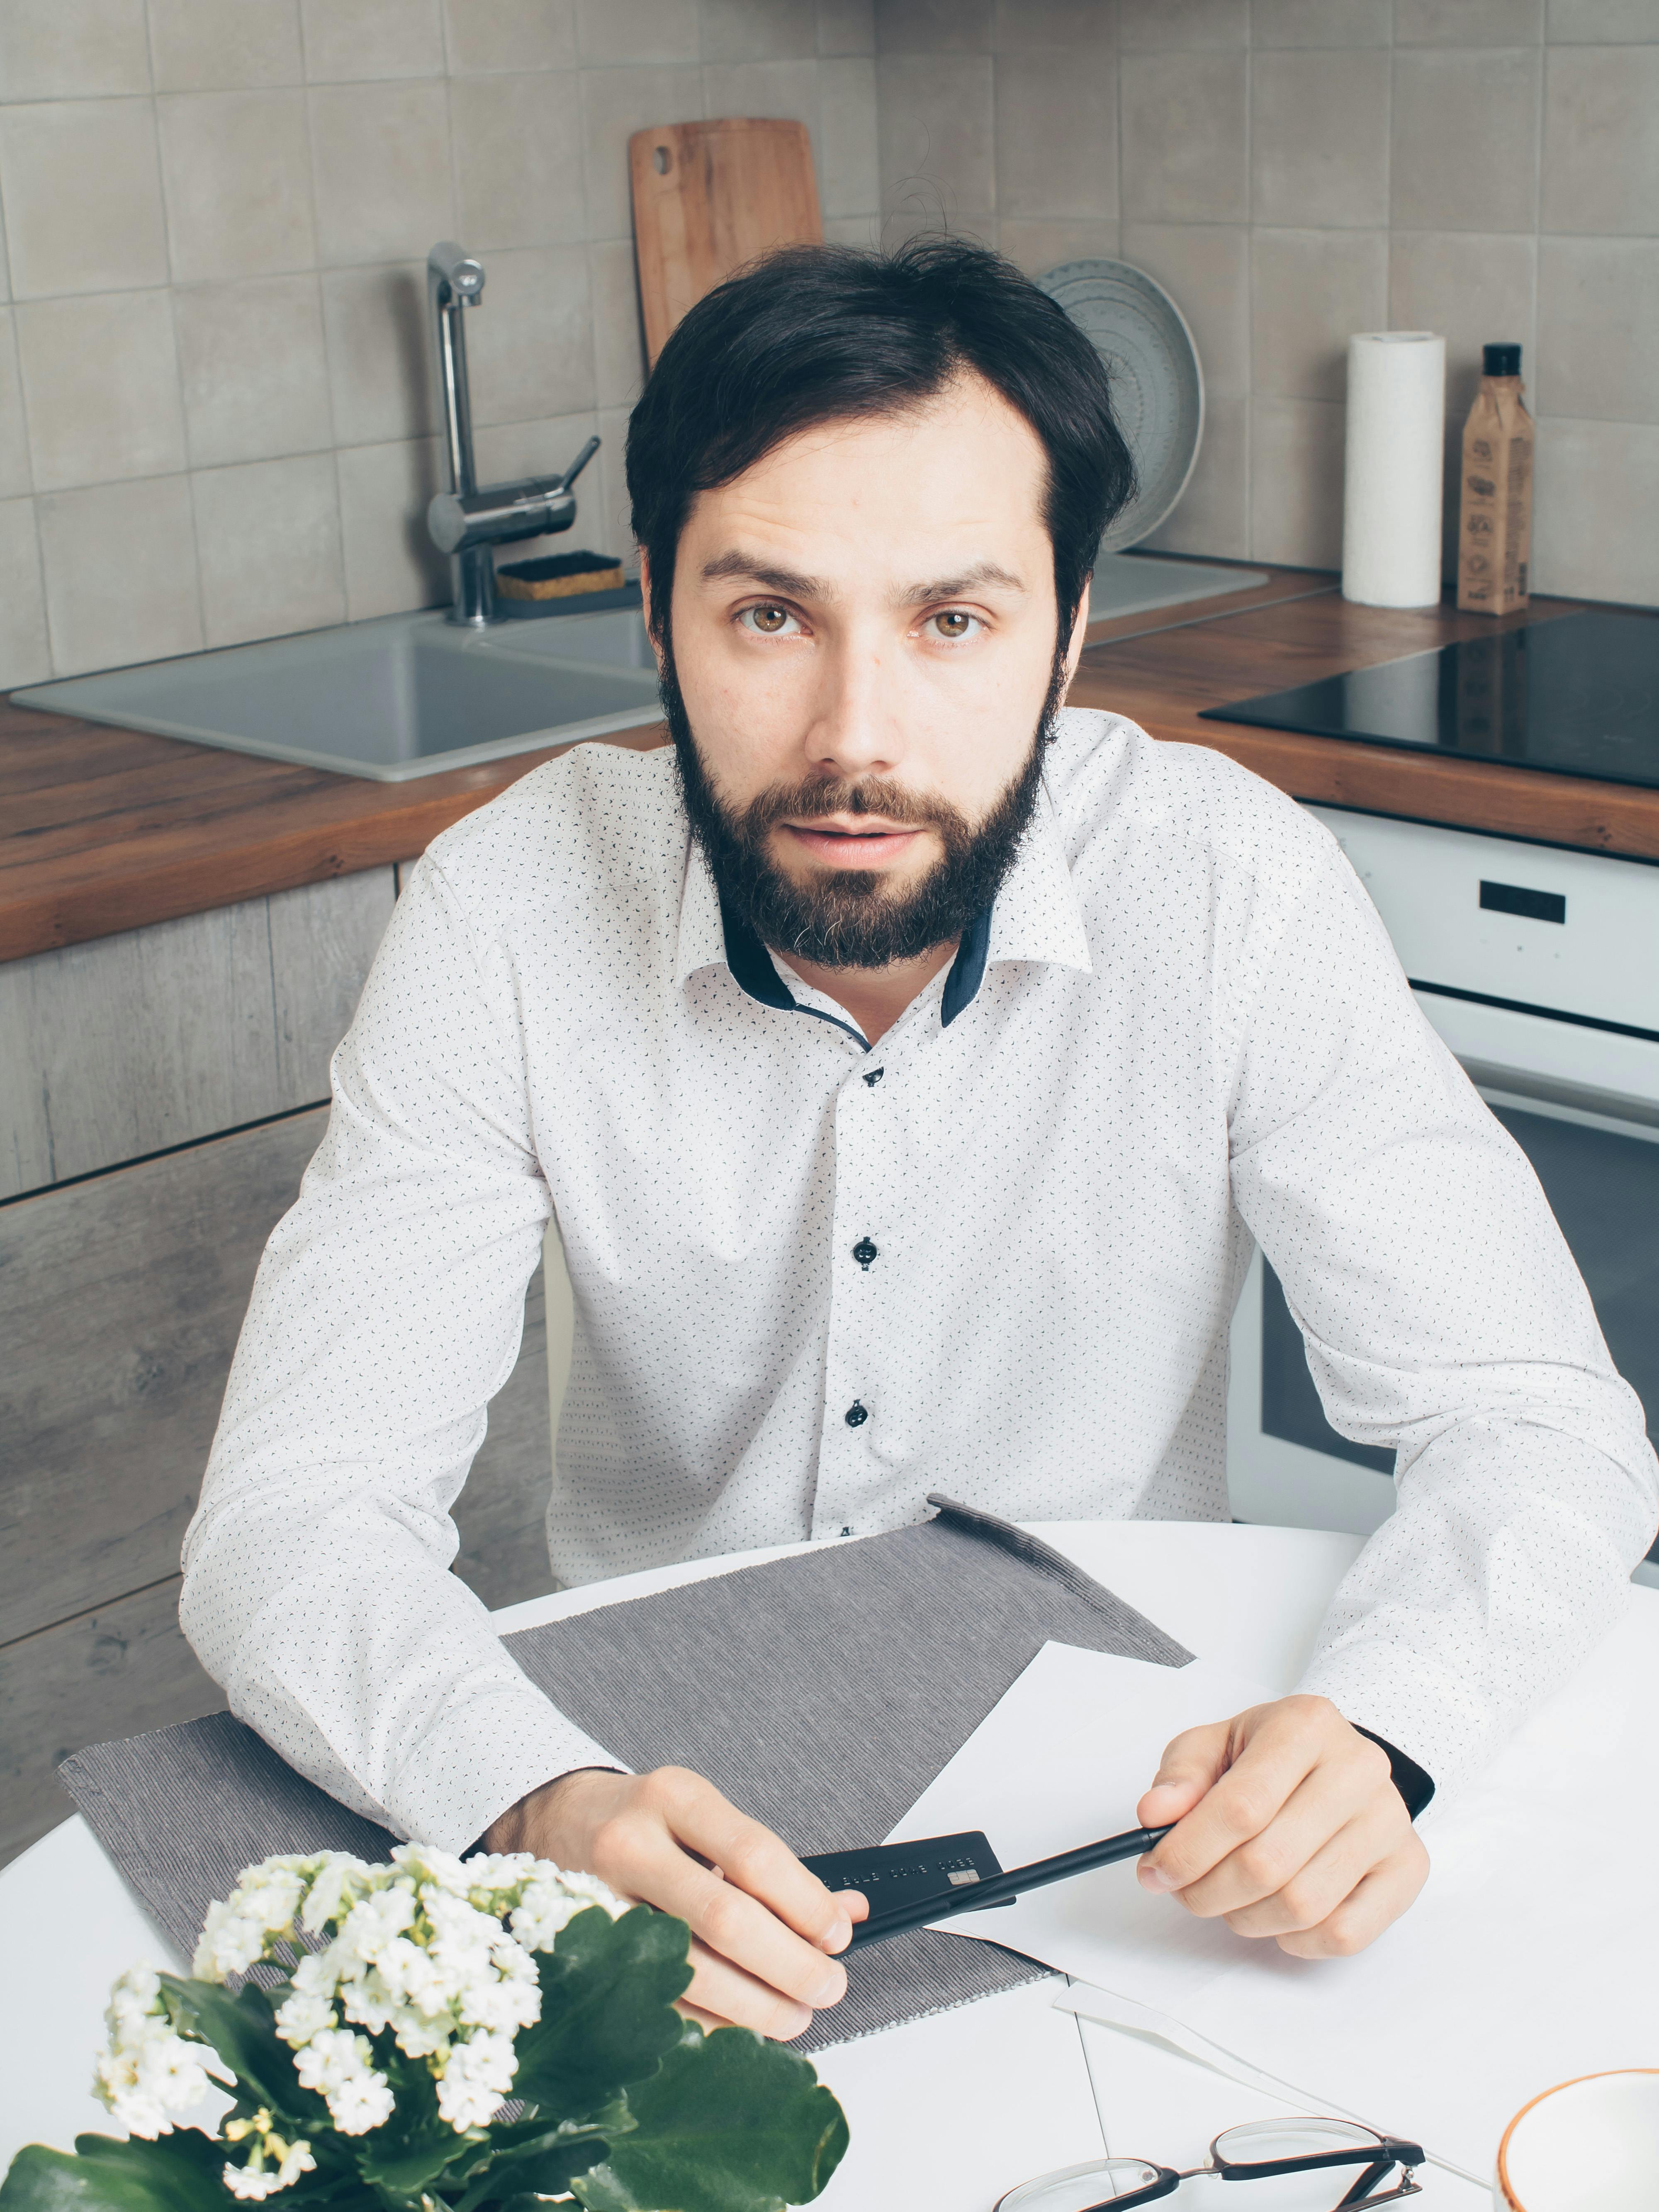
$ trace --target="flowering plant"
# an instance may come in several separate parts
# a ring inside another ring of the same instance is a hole
[[[690,1978],[686,1924],[640,1905],[629,1910],[598,1881],[523,1854],[455,1857],[405,1844],[377,1867],[342,1854],[271,1858],[246,1871],[231,1898],[210,1908],[190,1980],[135,1966],[115,1983],[94,2087],[129,2138],[80,2136],[74,2155],[30,2144],[17,2154],[0,2190],[0,2212],[210,2212],[238,2198],[357,2212],[527,2212],[556,2201],[611,2212],[776,2212],[817,2196],[847,2148],[845,2118],[806,2060],[742,2029],[703,2032],[673,2008]],[[215,2080],[233,2100],[215,2135],[175,2123],[200,2103]]]

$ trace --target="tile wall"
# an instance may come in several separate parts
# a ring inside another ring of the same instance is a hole
[[[1075,255],[1121,255],[1165,284],[1193,326],[1207,380],[1208,421],[1200,463],[1181,507],[1152,543],[1173,550],[1322,567],[1340,561],[1346,337],[1358,329],[1434,328],[1449,340],[1449,431],[1456,434],[1473,394],[1484,339],[1519,337],[1538,428],[1534,571],[1539,589],[1659,604],[1659,0],[876,0],[882,189],[888,228],[951,226],[996,244],[1034,273]]]
[[[867,240],[879,202],[871,0],[0,0],[0,687],[431,604],[448,590],[420,518],[439,477],[422,267],[430,243],[453,234],[486,263],[487,295],[468,326],[481,474],[499,477],[556,468],[596,429],[605,444],[585,477],[574,541],[619,553],[628,546],[621,465],[625,417],[642,373],[628,188],[627,137],[660,121],[733,112],[799,117],[811,130],[829,230]]]

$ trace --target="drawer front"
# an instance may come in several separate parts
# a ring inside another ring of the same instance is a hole
[[[1334,833],[1377,908],[1408,975],[1417,981],[1659,1033],[1659,866],[1316,806],[1309,809]]]

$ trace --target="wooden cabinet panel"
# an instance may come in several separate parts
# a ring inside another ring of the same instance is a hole
[[[246,1124],[327,1097],[329,1058],[348,1024],[396,896],[392,868],[385,867],[0,964],[0,1198],[36,1189]]]

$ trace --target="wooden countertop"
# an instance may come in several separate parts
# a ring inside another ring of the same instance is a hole
[[[0,703],[0,959],[13,958],[415,856],[443,829],[562,749],[558,748],[393,785],[304,769]],[[1263,588],[1097,626],[1071,696],[1074,703],[1115,708],[1163,738],[1213,745],[1299,798],[1647,859],[1659,859],[1659,793],[1197,720],[1202,708],[1492,630],[1492,621],[1446,609],[1399,612],[1349,606],[1328,575],[1279,569]],[[664,741],[660,724],[609,739],[647,750]],[[1572,602],[1534,600],[1533,617],[1571,611]]]

